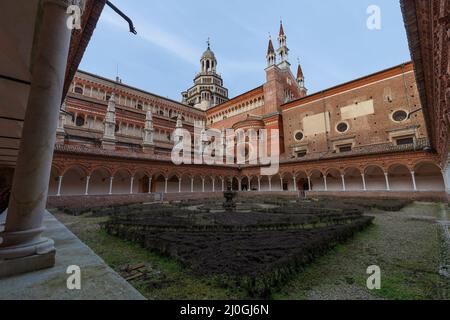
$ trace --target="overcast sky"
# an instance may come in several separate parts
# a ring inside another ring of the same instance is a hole
[[[222,75],[231,98],[265,83],[266,54],[269,32],[275,40],[278,35],[280,17],[284,24],[293,72],[297,69],[297,58],[301,62],[310,94],[362,76],[409,61],[410,57],[399,2],[391,0],[222,0],[114,0],[111,1],[132,19],[138,32],[137,36],[129,33],[127,23],[107,6],[104,10],[79,69],[113,79],[116,75],[118,65],[119,75],[125,83],[176,100],[182,99],[180,93],[192,85],[193,77],[200,69],[199,59],[206,48],[207,37],[211,37],[211,46],[218,61],[218,71]],[[366,12],[369,5],[378,5],[381,10],[381,30],[368,30],[366,22],[369,16]]]

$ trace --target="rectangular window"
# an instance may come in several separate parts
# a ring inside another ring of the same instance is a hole
[[[302,158],[306,156],[307,155],[307,151],[305,150],[301,150],[303,151],[296,151],[296,157],[298,158]]]
[[[352,145],[350,144],[348,145],[346,145],[338,146],[339,153],[349,152],[352,151]]]
[[[398,146],[403,145],[415,144],[414,143],[414,138],[412,137],[404,137],[396,139],[396,143]]]

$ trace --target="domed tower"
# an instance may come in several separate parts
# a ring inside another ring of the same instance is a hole
[[[198,73],[194,79],[194,86],[182,93],[183,103],[190,105],[194,107],[205,111],[217,105],[228,101],[228,90],[223,85],[223,81],[221,77],[217,72],[217,60],[214,53],[211,49],[209,39],[206,45],[208,45],[206,50],[203,54],[200,61],[200,73]]]

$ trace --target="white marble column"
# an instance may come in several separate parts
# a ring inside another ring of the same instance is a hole
[[[341,175],[342,183],[343,191],[346,191],[346,189],[345,176],[343,175]]]
[[[226,191],[225,190],[225,182],[223,178],[221,180],[222,188],[222,192]]]
[[[191,193],[195,192],[194,191],[194,178],[191,178]]]
[[[447,195],[449,195],[450,193],[450,172],[449,168],[446,167],[443,171],[442,169],[442,174],[446,191]]]
[[[152,179],[150,176],[148,184],[148,193],[150,194],[153,192],[151,191],[152,185]]]
[[[387,191],[391,191],[389,180],[388,173],[386,172],[384,173],[385,177],[386,185],[386,189]]]
[[[109,195],[112,195],[113,187],[113,183],[114,177],[110,177],[109,193]]]
[[[134,177],[135,176],[131,177],[130,184],[130,194],[133,194],[134,178]]]
[[[327,180],[327,176],[324,175],[323,178],[325,191],[328,191]]]
[[[365,178],[365,174],[363,174],[365,173],[361,174],[363,185],[363,190],[366,191],[367,191],[367,187]]]
[[[272,176],[268,176],[269,188],[270,193],[272,190],[272,185],[271,180],[272,182]]]
[[[240,179],[238,179],[238,191],[241,192],[242,190],[242,180]]]
[[[33,79],[30,88],[23,126],[19,155],[15,170],[8,211],[4,230],[0,235],[3,240],[0,245],[0,276],[9,275],[54,265],[54,243],[51,239],[41,238],[41,234],[44,229],[42,224],[46,207],[53,152],[56,139],[56,133],[65,77],[71,32],[66,26],[67,17],[66,12],[69,1],[65,0],[54,1],[44,0],[40,2],[41,8],[34,39],[32,67],[30,71]],[[29,260],[13,260],[31,256],[38,261],[34,264]]]
[[[58,179],[57,195],[57,196],[61,196],[61,192],[62,182],[63,176],[59,176]]]
[[[85,193],[85,195],[89,195],[89,188],[90,178],[92,177],[88,176],[86,178]]]
[[[258,177],[258,191],[261,192],[261,177]]]
[[[212,192],[215,193],[215,178],[213,178],[212,181]]]
[[[167,194],[168,192],[168,178],[165,178],[165,186],[164,190],[166,190],[163,192]]]
[[[311,178],[310,176],[307,177],[308,181],[308,191],[312,191]]]
[[[179,179],[179,193],[181,193],[182,184],[182,180],[180,177]]]
[[[281,191],[284,191],[283,186],[283,179],[284,178],[280,177],[280,183]]]
[[[297,177],[293,176],[293,180],[294,190],[295,192],[298,191],[297,188],[297,183],[296,178]]]
[[[205,179],[206,178],[202,177],[202,193],[206,192],[205,191]]]
[[[413,186],[414,191],[417,191],[417,186],[416,182],[415,173],[416,172],[412,171],[411,174]]]

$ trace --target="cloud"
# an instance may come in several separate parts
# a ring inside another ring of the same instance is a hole
[[[157,26],[147,22],[143,22],[139,20],[135,19],[134,23],[138,32],[138,37],[151,44],[167,51],[173,55],[193,65],[198,65],[200,56],[202,54],[200,49],[187,42],[183,39],[163,30]],[[102,21],[116,28],[128,28],[127,24],[122,21],[118,16],[111,12],[105,10],[101,17]]]

